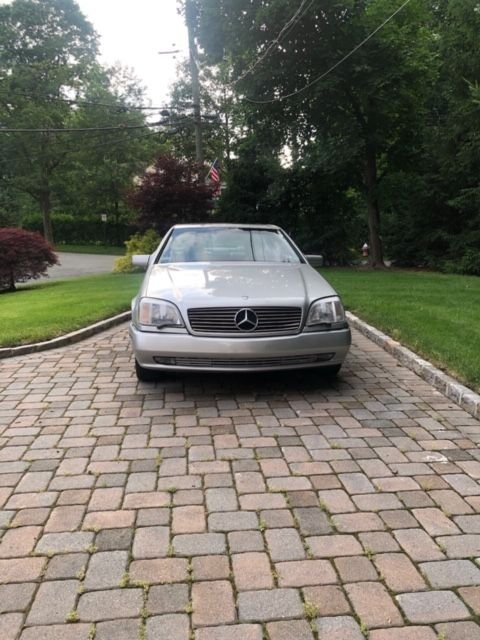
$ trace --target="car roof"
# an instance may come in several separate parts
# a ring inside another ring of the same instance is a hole
[[[281,228],[276,225],[268,224],[247,224],[225,223],[200,223],[198,224],[177,224],[173,226],[173,229],[177,229],[189,228],[193,229],[198,228],[232,228],[253,229],[257,229],[278,230]]]

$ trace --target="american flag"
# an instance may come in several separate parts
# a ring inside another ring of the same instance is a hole
[[[217,158],[214,162],[213,162],[207,175],[213,185],[214,190],[214,194],[217,195],[220,191],[221,182],[220,173],[220,165]]]

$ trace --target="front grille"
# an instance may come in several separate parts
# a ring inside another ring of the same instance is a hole
[[[311,354],[294,356],[237,358],[203,357],[186,356],[168,357],[159,356],[153,357],[156,363],[168,366],[189,367],[194,367],[206,369],[211,368],[233,368],[237,369],[246,368],[257,368],[280,367],[297,366],[313,364],[331,360],[335,354],[333,353],[323,353],[321,354]]]
[[[255,313],[258,319],[258,326],[252,331],[243,331],[236,326],[235,317],[238,312],[248,307],[224,307],[222,308],[196,308],[188,310],[188,318],[192,329],[195,333],[212,334],[227,333],[245,335],[268,334],[294,334],[300,331],[302,316],[302,309],[298,307],[249,307]]]

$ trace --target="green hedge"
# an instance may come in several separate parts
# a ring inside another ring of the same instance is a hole
[[[55,243],[64,244],[92,244],[121,245],[138,230],[134,225],[122,222],[116,223],[110,219],[103,223],[100,218],[84,217],[79,217],[69,214],[55,213],[51,215]],[[43,222],[41,214],[30,214],[22,219],[22,227],[27,230],[43,233]]]

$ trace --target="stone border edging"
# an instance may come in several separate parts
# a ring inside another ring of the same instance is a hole
[[[480,395],[443,372],[387,335],[361,320],[352,313],[347,312],[348,321],[352,326],[393,356],[402,364],[414,372],[475,418],[480,418]]]
[[[14,347],[0,348],[0,359],[29,354],[60,347],[66,346],[73,343],[78,342],[102,331],[129,320],[131,316],[131,311],[128,311],[106,319],[84,328],[47,341]]]

